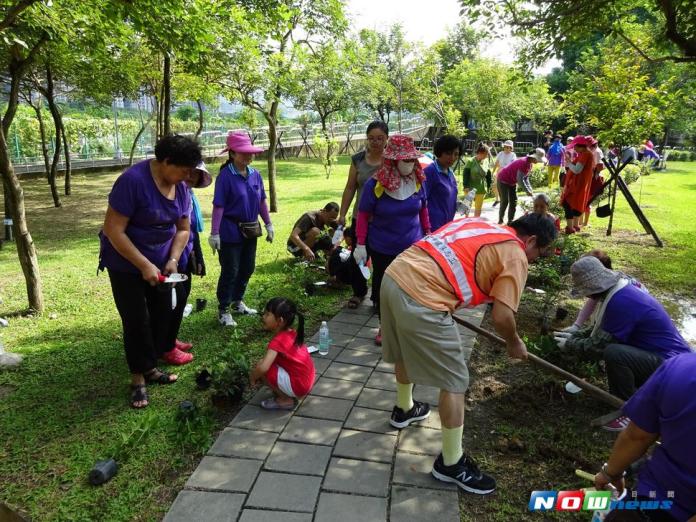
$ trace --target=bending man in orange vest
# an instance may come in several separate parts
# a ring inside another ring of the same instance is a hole
[[[513,358],[527,359],[526,346],[517,333],[515,316],[528,273],[528,263],[549,253],[557,233],[553,222],[546,216],[531,213],[513,222],[509,227],[494,225],[480,218],[455,220],[412,246],[396,258],[385,273],[380,293],[384,361],[396,364],[397,399],[389,424],[400,429],[430,416],[430,405],[412,399],[413,383],[440,388],[439,409],[442,426],[442,452],[435,461],[432,473],[438,479],[456,484],[465,491],[486,495],[495,489],[495,480],[480,471],[474,461],[462,452],[462,443],[465,402],[464,394],[469,382],[467,363],[471,351],[462,347],[458,328],[452,317],[455,309],[493,302],[492,319],[496,329],[506,341],[508,355]]]

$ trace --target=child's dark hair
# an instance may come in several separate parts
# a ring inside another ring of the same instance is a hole
[[[596,257],[601,262],[604,267],[611,270],[612,268],[612,262],[610,257],[604,250],[594,249],[587,253],[582,255],[581,257],[590,256]]]
[[[284,326],[287,330],[291,327],[296,317],[298,318],[298,325],[296,329],[296,333],[295,346],[301,346],[304,342],[304,316],[298,312],[296,304],[292,300],[281,297],[276,297],[269,300],[263,311],[269,312],[274,315],[277,319],[282,319],[284,322]]]

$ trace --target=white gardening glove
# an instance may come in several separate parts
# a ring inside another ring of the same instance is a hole
[[[365,245],[357,245],[354,250],[353,255],[356,262],[359,265],[366,262],[368,256]]]
[[[221,246],[221,242],[219,234],[211,234],[208,239],[208,242],[214,253],[219,251]]]
[[[570,334],[577,332],[580,328],[576,325],[574,324],[572,325],[562,329],[561,332],[567,332],[572,333]]]
[[[570,337],[572,337],[572,333],[564,331],[555,331],[553,334],[555,341],[559,349],[564,349],[567,342]]]
[[[272,223],[270,223],[266,225],[265,226],[267,232],[266,239],[267,242],[272,243],[274,238],[274,229]]]

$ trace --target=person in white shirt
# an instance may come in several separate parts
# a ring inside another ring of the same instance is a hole
[[[493,175],[495,176],[497,172],[517,159],[517,157],[513,150],[514,144],[512,140],[508,140],[503,143],[503,150],[497,154],[493,171]],[[494,178],[492,183],[492,187],[495,198],[493,205],[493,208],[499,204],[499,195],[497,187],[496,179]]]

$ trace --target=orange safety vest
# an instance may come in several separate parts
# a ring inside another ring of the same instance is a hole
[[[504,226],[494,225],[481,218],[459,218],[442,227],[436,232],[415,243],[416,246],[426,251],[439,265],[453,289],[459,301],[458,307],[464,306],[473,307],[493,300],[479,288],[475,278],[475,266],[477,255],[481,248],[485,246],[515,240],[524,252],[526,246],[517,236],[513,228]]]

